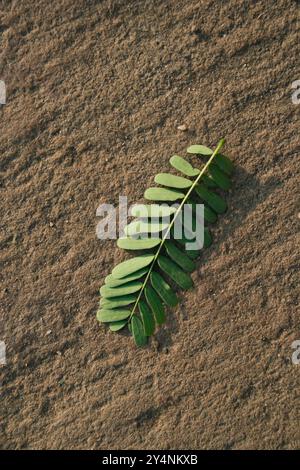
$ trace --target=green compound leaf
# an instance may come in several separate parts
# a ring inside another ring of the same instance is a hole
[[[193,177],[199,175],[200,171],[199,169],[193,168],[191,164],[186,160],[178,155],[173,155],[170,160],[170,164],[176,169],[186,176]]]
[[[193,183],[192,181],[185,178],[170,174],[166,173],[161,173],[155,176],[155,182],[164,186],[171,187],[171,188],[184,189],[191,187]]]
[[[131,312],[130,310],[114,309],[113,310],[109,309],[100,309],[97,313],[97,320],[101,322],[113,322],[122,320],[126,319],[130,316]]]
[[[137,315],[133,315],[131,319],[131,329],[134,340],[137,346],[145,346],[147,343],[147,338],[144,333],[144,328],[142,322],[138,316]]]
[[[148,305],[144,301],[140,301],[139,304],[139,309],[144,329],[144,332],[145,336],[150,336],[154,333],[155,329],[155,321],[151,310]]]
[[[117,242],[117,246],[120,248],[127,250],[140,250],[151,249],[155,247],[162,242],[160,238],[154,238],[136,239],[128,237],[124,238],[119,238]]]
[[[174,202],[176,201],[184,198],[185,194],[181,192],[169,189],[159,188],[150,188],[145,191],[144,197],[149,200],[158,201],[167,201]]]
[[[175,307],[178,303],[178,299],[175,293],[174,293],[169,285],[160,274],[154,271],[152,271],[150,277],[151,283],[153,287],[157,293],[161,298],[165,304],[171,307]]]
[[[154,255],[141,255],[141,256],[133,258],[132,258],[121,263],[114,268],[112,272],[113,277],[117,279],[121,279],[147,266],[153,261],[154,257]]]
[[[174,154],[170,160],[171,166],[190,179],[167,173],[159,173],[155,178],[156,183],[166,187],[154,187],[146,190],[145,198],[156,203],[134,205],[131,211],[132,216],[137,218],[126,227],[127,236],[119,239],[117,243],[119,248],[127,250],[150,250],[144,254],[119,263],[105,280],[105,285],[100,288],[101,301],[97,317],[100,322],[108,323],[111,331],[118,331],[127,326],[137,346],[145,346],[148,336],[154,334],[156,324],[160,325],[166,321],[165,307],[175,307],[179,301],[173,287],[174,284],[183,289],[189,289],[194,285],[189,273],[196,268],[195,260],[201,253],[201,249],[209,247],[212,243],[212,237],[209,229],[206,225],[215,223],[219,215],[226,211],[227,204],[217,191],[231,188],[230,176],[233,170],[233,164],[227,157],[219,153],[224,142],[222,139],[214,151],[203,145],[194,145],[188,148],[188,152],[202,156],[202,169],[194,168],[186,159]],[[194,231],[200,227],[198,221],[204,228],[204,240]],[[204,216],[200,215],[196,205],[200,201],[204,206]],[[183,235],[179,233],[179,240],[177,229],[184,228]],[[190,211],[190,217],[187,218],[186,209]],[[188,208],[184,207],[186,203],[191,204]]]

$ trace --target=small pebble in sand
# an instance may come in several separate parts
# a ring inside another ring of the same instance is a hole
[[[187,126],[184,124],[180,125],[177,127],[178,130],[183,131],[187,131]]]
[[[54,227],[54,223],[52,222],[50,222],[49,225],[50,227]]]

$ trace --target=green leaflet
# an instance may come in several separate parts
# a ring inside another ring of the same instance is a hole
[[[154,271],[153,270],[150,276],[151,283],[153,287],[161,298],[165,304],[171,307],[176,306],[178,303],[178,299],[175,293],[174,293],[169,285],[164,279],[161,275]]]
[[[109,324],[109,329],[114,332],[118,331],[125,327],[127,324],[127,320],[123,320],[119,321],[113,322]]]
[[[164,204],[159,205],[157,204],[152,204],[148,205],[144,204],[140,204],[133,206],[131,209],[131,214],[133,217],[148,218],[148,217],[155,218],[167,217],[170,216],[176,212],[176,207],[169,206]]]
[[[160,244],[161,240],[160,238],[153,238],[137,239],[126,237],[122,238],[119,238],[117,242],[117,246],[120,248],[127,250],[140,250],[149,249],[153,248],[159,244]]]
[[[196,259],[199,255],[201,251],[202,250],[188,250],[184,247],[186,253],[192,260]]]
[[[209,148],[203,145],[193,145],[187,148],[187,152],[193,154],[199,154],[209,156],[214,152]]]
[[[97,313],[97,320],[101,322],[113,322],[123,320],[129,317],[131,312],[129,311],[131,310],[115,309],[112,310],[108,309],[99,309]]]
[[[158,264],[161,269],[180,287],[183,289],[188,289],[192,287],[193,286],[193,282],[189,275],[183,271],[172,261],[166,257],[161,255],[158,258]]]
[[[175,262],[185,271],[189,272],[193,272],[194,271],[196,267],[195,263],[172,242],[170,241],[166,241],[165,244],[165,248],[167,253],[171,259]]]
[[[156,222],[157,219],[153,219],[156,221],[152,222],[153,221],[149,222],[142,220],[136,220],[124,227],[124,231],[125,235],[129,236],[140,235],[138,234],[158,233],[164,230],[168,227],[169,223],[167,221],[166,223],[160,222]]]
[[[200,214],[197,210],[197,205],[192,203],[192,204],[185,205],[184,209],[184,213],[182,214],[181,221],[182,225],[190,232],[194,232],[199,229],[203,227],[204,223],[204,217],[202,217],[202,213]]]
[[[206,226],[204,229],[204,243],[203,248],[209,248],[207,247],[211,246],[212,242],[212,237],[210,232],[208,228]]]
[[[155,323],[151,309],[148,306],[145,301],[140,301],[139,304],[139,309],[141,317],[143,323],[144,331],[145,336],[150,336],[154,333],[155,327]]]
[[[184,235],[179,239],[176,239],[176,243],[177,241],[184,249],[186,254],[192,259],[196,259],[199,255],[201,251],[202,247],[201,246],[197,247],[198,246],[189,249],[187,248],[188,244],[195,242],[196,242],[196,238],[189,238],[192,237],[192,234],[188,233],[187,232],[188,238]]]
[[[153,261],[154,257],[154,255],[140,255],[142,256],[135,257],[130,259],[123,262],[118,265],[113,269],[112,274],[114,278],[121,279],[147,266]]]
[[[217,220],[217,216],[215,212],[206,205],[204,205],[204,220],[207,222],[211,223],[215,223]]]
[[[216,155],[216,159],[215,161],[219,168],[223,171],[229,175],[231,175],[233,171],[234,167],[232,161],[226,156],[222,154],[218,154]]]
[[[119,287],[112,287],[112,288],[105,285],[101,287],[100,291],[100,295],[103,297],[107,298],[118,297],[134,293],[140,290],[142,286],[142,283],[137,281],[133,281],[131,282],[126,284]]]
[[[188,250],[186,247],[186,243],[190,243],[194,240],[190,240],[184,237],[184,236],[180,239],[176,240],[184,249],[187,255],[192,259],[196,259],[199,255],[201,251],[200,247],[199,249]]]
[[[227,205],[225,201],[220,196],[213,192],[208,190],[203,184],[200,184],[195,187],[195,190],[198,196],[206,202],[216,213],[220,214],[225,212],[227,208]]]
[[[221,189],[226,190],[230,189],[231,185],[231,182],[228,176],[216,165],[211,164],[210,167],[209,171],[212,178],[215,182]]]
[[[143,346],[147,344],[147,338],[144,333],[144,330],[143,325],[140,319],[137,315],[133,315],[131,319],[131,329],[134,340],[137,346]]]
[[[136,296],[132,295],[125,295],[123,296],[107,298],[103,297],[100,301],[100,306],[107,309],[112,309],[120,307],[129,305],[135,302],[137,298]]]
[[[108,275],[105,279],[105,284],[109,287],[117,287],[132,281],[135,280],[139,279],[147,273],[148,271],[147,267],[145,267],[129,275],[124,277],[121,279],[116,279],[112,274]]]
[[[186,227],[180,238],[176,238],[176,242],[177,242],[182,245],[183,245],[187,252],[194,251],[198,253],[200,252],[202,248],[207,248],[211,245],[212,241],[211,233],[210,232],[209,228],[205,227],[204,228],[204,234],[203,247],[199,246],[200,247],[196,246],[195,249],[191,250],[187,250],[185,246],[187,244],[191,243],[196,242],[196,238]],[[193,258],[197,256],[192,256]]]
[[[195,246],[195,244],[197,245],[192,248],[196,249],[192,251],[198,251],[202,249],[202,245],[200,240],[199,244],[197,243],[195,235],[190,232],[185,226],[182,231],[181,236],[179,237],[175,234],[174,230],[172,230],[172,234],[173,234],[175,240],[180,244],[185,246],[187,244],[193,243]],[[204,239],[205,237],[205,232],[204,234]]]
[[[187,176],[192,177],[197,176],[200,172],[201,171],[197,169],[192,167],[192,166],[188,161],[181,157],[177,155],[171,156],[170,163],[172,166],[183,174]]]
[[[157,324],[159,325],[165,322],[165,313],[164,308],[159,296],[158,295],[154,289],[149,285],[148,284],[145,288],[145,296],[148,304],[154,315]]]
[[[217,186],[216,182],[213,179],[210,175],[203,175],[202,177],[202,181],[208,189],[209,188],[216,188]]]
[[[174,190],[170,189],[158,188],[150,188],[145,191],[144,197],[149,200],[158,201],[169,201],[174,202],[176,201],[184,198],[184,193]]]
[[[193,183],[191,180],[171,174],[165,173],[161,173],[155,176],[155,182],[164,186],[171,187],[171,188],[184,189],[189,188],[192,184]]]
[[[215,223],[217,219],[217,216],[215,212],[206,204],[204,204],[204,221],[210,223]],[[187,202],[192,206],[192,210],[196,217],[196,204],[194,201],[190,200]]]

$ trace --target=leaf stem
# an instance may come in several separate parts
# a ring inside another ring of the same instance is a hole
[[[129,318],[128,319],[128,323],[133,315],[141,298],[143,292],[145,288],[151,273],[166,239],[167,239],[174,224],[177,217],[180,213],[185,203],[204,173],[208,168],[215,157],[221,148],[224,144],[225,140],[221,139],[218,144],[216,148],[207,162],[189,189],[179,206],[175,213],[173,218],[169,225],[159,246],[150,267],[135,303],[132,310]]]

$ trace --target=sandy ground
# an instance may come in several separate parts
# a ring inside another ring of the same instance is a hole
[[[297,297],[299,262],[296,243],[299,206],[299,127],[300,107],[291,102],[291,83],[300,78],[299,2],[286,0],[248,1],[145,0],[141,1],[33,0],[0,1],[0,77],[7,85],[7,104],[0,107],[1,209],[1,338],[7,345],[7,365],[0,368],[1,392],[1,449],[59,448],[72,449],[211,449],[294,449],[300,447],[300,420],[299,382],[300,365],[293,365],[291,343],[300,337]],[[144,350],[138,350],[128,337],[110,333],[95,321],[99,287],[114,265],[125,256],[113,241],[103,242],[96,239],[96,209],[101,202],[118,203],[119,194],[128,195],[131,203],[139,200],[157,172],[168,170],[168,159],[173,153],[185,154],[186,146],[199,142],[213,147],[222,135],[227,138],[226,152],[236,163],[234,186],[228,198],[229,210],[213,230],[214,244],[200,258],[193,291],[181,295],[180,306],[171,313],[167,323]],[[181,123],[189,127],[186,133],[176,129]]]

